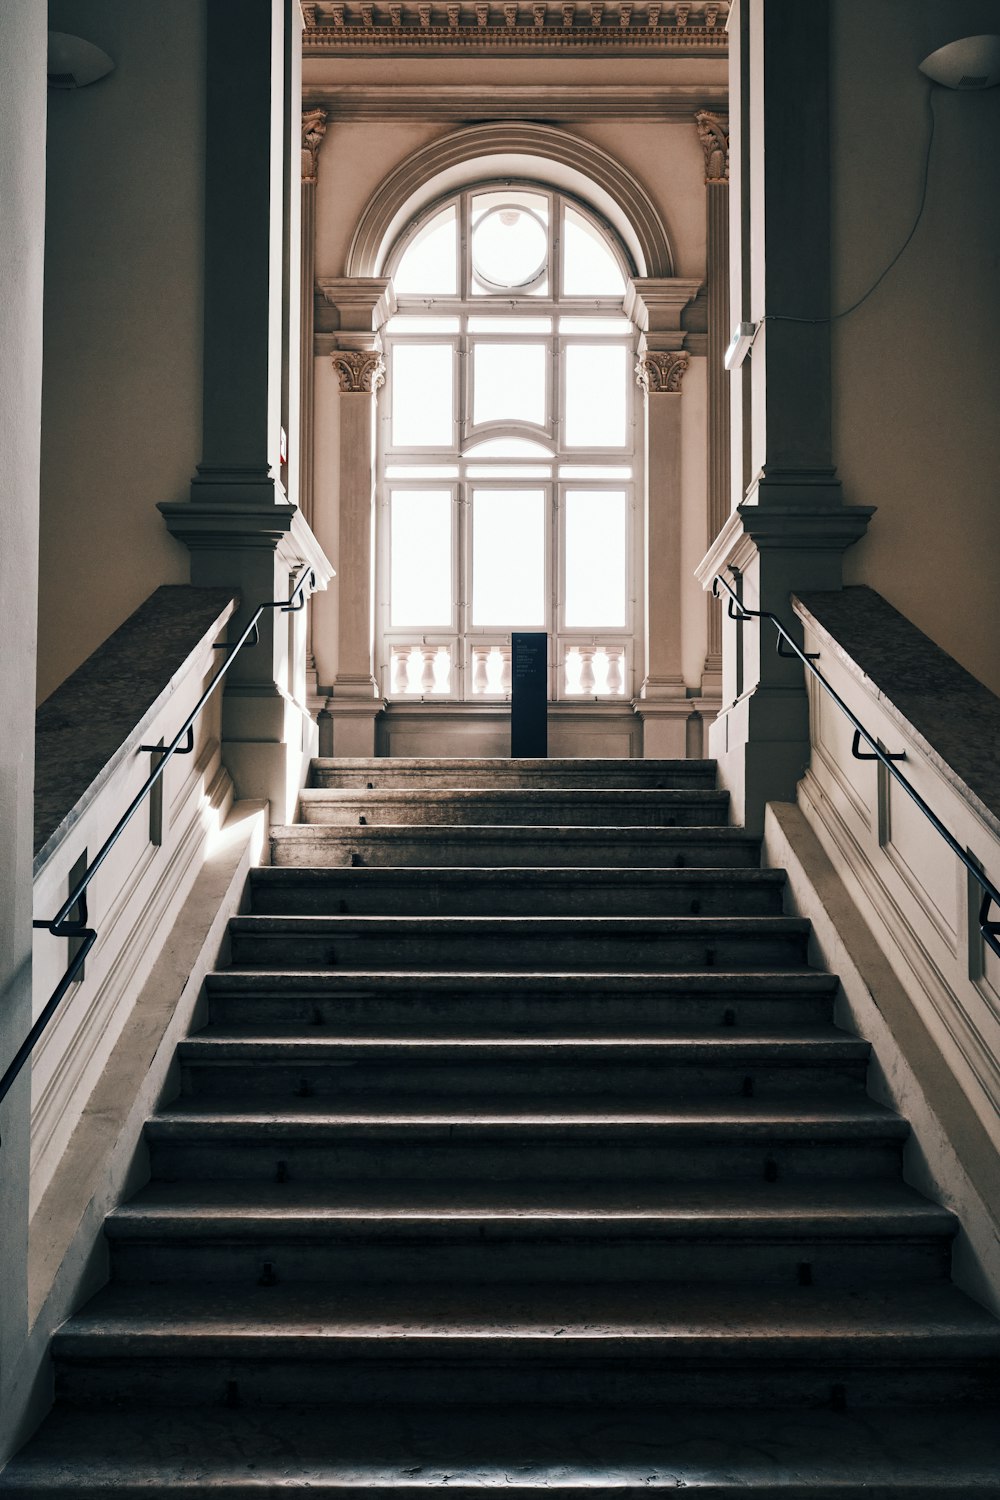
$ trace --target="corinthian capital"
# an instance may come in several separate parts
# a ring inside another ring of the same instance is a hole
[[[729,148],[728,117],[704,111],[699,111],[694,115],[701,144],[704,152],[706,183],[727,182],[729,175]]]
[[[679,393],[683,377],[689,365],[689,354],[683,351],[647,351],[641,354],[635,366],[636,380],[647,394],[662,393]]]
[[[315,182],[317,174],[318,154],[327,130],[327,112],[321,108],[313,108],[302,112],[301,163],[302,182]]]
[[[346,393],[367,392],[373,394],[383,385],[385,376],[385,363],[380,350],[338,350],[332,356],[332,362],[338,374],[341,391]]]

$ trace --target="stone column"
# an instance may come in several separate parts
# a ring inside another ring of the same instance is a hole
[[[313,502],[314,462],[314,431],[315,243],[315,208],[319,153],[327,130],[327,113],[321,107],[302,110],[301,121],[301,240],[300,418],[298,441],[299,463],[299,505],[310,528],[315,529]],[[310,609],[307,627],[306,678],[308,703],[314,715],[322,710],[325,700],[318,691],[315,657],[313,648],[314,612]]]
[[[730,104],[738,120],[740,212],[731,285],[738,300],[732,320],[757,322],[758,332],[734,398],[734,415],[744,424],[742,400],[749,380],[749,436],[742,430],[741,453],[749,456],[749,486],[696,571],[707,589],[718,571],[738,569],[745,602],[791,621],[790,591],[841,587],[843,550],[865,532],[871,508],[844,506],[831,451],[829,285],[828,0],[790,6],[779,0],[737,0],[730,18]],[[808,710],[801,663],[777,656],[770,626],[749,624],[740,631],[726,618],[723,636],[726,705],[711,731],[710,744],[732,798],[734,816],[758,832],[767,800],[792,798],[809,754]]]
[[[300,381],[301,403],[299,442],[300,456],[300,481],[299,504],[307,523],[313,526],[313,423],[315,306],[315,205],[319,154],[327,129],[327,113],[319,107],[302,111],[301,158],[301,369]]]
[[[730,428],[728,375],[724,367],[724,357],[731,333],[729,313],[729,152],[727,117],[702,111],[694,115],[705,159],[706,209],[706,257],[708,308],[708,486],[707,541],[710,546],[720,533],[730,511]],[[722,697],[722,624],[720,604],[709,593],[707,609],[707,649],[702,678],[702,696]]]
[[[379,331],[396,307],[391,281],[384,278],[337,278],[319,280],[320,292],[336,312],[340,328],[334,333],[331,361],[339,381],[339,489],[337,613],[338,641],[337,669],[327,707],[332,727],[332,754],[339,756],[372,756],[375,750],[375,719],[385,706],[375,672],[373,632],[374,527],[377,394],[383,384],[385,368]]]
[[[33,798],[42,354],[42,303],[45,215],[47,9],[35,0],[9,0],[0,9],[0,259],[0,443],[4,455],[3,542],[0,552],[0,595],[7,603],[0,659],[0,828],[4,857],[0,865],[0,1073],[4,1072],[31,1027]],[[0,1108],[0,1467],[11,1454],[27,1395],[20,1359],[28,1337],[28,1291],[27,1284],[31,1076],[29,1063]]]
[[[642,330],[635,374],[644,395],[644,517],[645,671],[635,708],[643,722],[643,753],[646,758],[684,758],[687,752],[687,723],[692,711],[682,671],[681,502],[681,383],[690,358],[683,348],[682,313],[702,287],[697,280],[643,278],[631,282],[624,308]]]
[[[298,11],[281,0],[213,0],[206,13],[206,160],[203,448],[189,503],[164,502],[160,507],[169,529],[192,549],[191,581],[201,584],[225,584],[238,590],[242,599],[234,630],[264,601],[287,597],[290,580],[307,564],[323,588],[333,571],[298,508],[289,503],[281,473],[280,439],[283,395],[288,404],[287,422],[297,432],[298,412],[289,371],[298,330],[298,279],[289,262],[299,248],[288,226],[299,213],[298,133],[301,105],[294,60],[300,46]],[[231,670],[223,703],[223,753],[240,797],[268,797],[275,820],[288,821],[318,736],[303,699],[305,636],[302,629],[290,633],[286,616],[268,610],[261,619],[259,646],[243,652]]]

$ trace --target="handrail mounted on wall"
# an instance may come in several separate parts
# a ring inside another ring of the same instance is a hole
[[[727,602],[729,618],[744,622],[753,619],[768,620],[777,631],[777,649],[780,656],[798,658],[855,727],[851,753],[859,760],[878,760],[921,811],[977,883],[983,892],[978,917],[979,929],[984,942],[1000,958],[1000,920],[990,920],[991,907],[995,904],[1000,913],[1000,891],[976,865],[946,826],[894,763],[905,758],[904,753],[887,753],[861,722],[814,663],[817,653],[807,653],[799,646],[782,622],[773,612],[750,609],[725,577],[716,574],[712,586],[713,595],[718,598],[720,585],[730,597]],[[862,739],[870,746],[869,752],[861,749]],[[739,578],[738,570],[730,569]]]
[[[137,750],[158,754],[157,763],[55,916],[32,922],[35,929],[47,929],[54,937],[78,940],[79,944],[66,970],[0,1081],[0,1104],[4,1099],[79,974],[99,935],[88,923],[87,890],[93,878],[104,863],[133,817],[162,777],[168,763],[174,756],[190,753],[193,748],[193,724],[244,646],[255,647],[260,639],[259,622],[265,611],[298,612],[306,606],[306,589],[315,589],[315,572],[306,566],[287,600],[272,600],[260,604],[192,710],[168,746],[139,746]]]

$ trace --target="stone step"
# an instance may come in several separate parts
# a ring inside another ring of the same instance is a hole
[[[386,1097],[477,1095],[484,1101],[513,1094],[554,1100],[572,1097],[639,1099],[658,1104],[685,1098],[786,1098],[790,1096],[836,1097],[863,1093],[869,1054],[868,1043],[829,1028],[806,1035],[777,1035],[761,1040],[721,1030],[713,1037],[498,1040],[459,1037],[447,1040],[238,1037],[212,1031],[181,1042],[178,1048],[183,1093],[203,1098],[277,1099],[313,1098],[341,1105],[374,1092]]]
[[[486,788],[440,789],[400,788],[380,790],[304,789],[299,797],[299,818],[302,823],[341,826],[384,825],[487,826],[552,826],[629,827],[724,826],[728,823],[729,799],[727,792],[699,789],[604,789]]]
[[[829,1023],[838,982],[833,976],[810,970],[756,973],[571,975],[482,973],[387,972],[285,973],[270,971],[226,970],[206,976],[211,1022],[230,1028],[284,1027],[293,1033],[328,1028],[342,1035],[406,1034],[443,1036],[476,1033],[524,1038],[549,1033],[590,1037],[639,1031],[652,1034],[719,1027],[749,1033]]]
[[[706,866],[747,869],[760,866],[760,839],[730,826],[704,828],[500,826],[455,826],[424,824],[343,827],[297,824],[272,826],[270,836],[271,866],[338,867],[342,866],[501,867],[589,867],[607,864],[634,868],[657,867],[689,868]]]
[[[530,970],[651,972],[666,969],[757,968],[805,964],[810,924],[800,919],[783,917],[589,918],[583,923],[574,918],[528,917],[275,917],[250,915],[233,918],[229,925],[232,961],[235,966],[265,966],[292,970],[378,967],[384,969],[496,967],[505,971]]]
[[[495,787],[562,789],[649,788],[657,789],[716,788],[716,765],[710,760],[653,760],[610,758],[523,758],[519,759],[481,758],[337,758],[315,758],[311,764],[309,786],[315,788],[371,789],[414,788],[443,789]]]
[[[312,869],[262,867],[251,872],[251,909],[255,914],[448,915],[521,915],[590,916],[781,915],[784,873],[770,870],[590,868],[431,868]]]
[[[340,1201],[326,1189],[241,1183],[152,1185],[106,1220],[115,1282],[212,1281],[252,1287],[260,1281],[370,1283],[525,1281],[580,1282],[658,1281],[859,1287],[872,1280],[946,1278],[956,1221],[945,1211],[903,1188],[831,1182],[801,1187],[766,1184],[720,1192],[714,1187],[648,1194],[588,1183],[573,1196],[559,1183],[534,1196],[492,1188],[492,1197],[435,1199],[403,1182],[377,1202]]]
[[[589,1406],[489,1405],[347,1404],[327,1410],[255,1407],[158,1407],[156,1423],[138,1423],[132,1409],[57,1406],[44,1431],[3,1472],[4,1500],[67,1500],[67,1496],[123,1500],[204,1500],[217,1493],[229,1500],[259,1500],[262,1495],[306,1494],[314,1500],[413,1500],[444,1489],[458,1500],[482,1500],[483,1492],[514,1488],[524,1500],[593,1500],[603,1494],[634,1500],[655,1491],[688,1493],[700,1500],[928,1500],[995,1500],[1000,1469],[1000,1425],[978,1408],[880,1407],[831,1411],[828,1398],[821,1410],[672,1408],[636,1403],[605,1406],[598,1419]]]
[[[1000,1323],[952,1287],[928,1281],[900,1287],[877,1283],[867,1291],[654,1282],[619,1284],[490,1283],[472,1288],[429,1284],[332,1287],[326,1282],[250,1286],[110,1285],[54,1335],[53,1346],[57,1395],[82,1404],[165,1402],[191,1406],[223,1400],[235,1380],[234,1398],[250,1404],[404,1400],[417,1388],[426,1400],[562,1403],[640,1400],[679,1404],[807,1408],[828,1403],[838,1386],[851,1406],[912,1401],[991,1402],[997,1398]]]
[[[650,1108],[616,1107],[615,1101],[574,1101],[572,1111],[538,1107],[537,1101],[514,1097],[493,1100],[486,1111],[479,1100],[413,1098],[402,1107],[398,1100],[370,1096],[338,1111],[315,1099],[289,1100],[280,1111],[175,1105],[148,1121],[145,1130],[153,1178],[164,1180],[235,1179],[299,1183],[369,1183],[383,1178],[435,1184],[602,1180],[739,1183],[770,1181],[803,1183],[815,1178],[890,1178],[899,1174],[902,1145],[909,1133],[907,1122],[869,1100],[838,1101],[823,1108],[786,1101],[764,1104],[751,1099]]]

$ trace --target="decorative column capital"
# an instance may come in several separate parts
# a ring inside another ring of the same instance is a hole
[[[319,107],[303,110],[301,125],[301,176],[303,183],[314,183],[317,177],[318,155],[326,133],[328,119],[327,112]]]
[[[704,155],[706,185],[717,183],[729,183],[729,117],[706,111],[697,111],[694,117]]]
[[[662,393],[680,394],[682,379],[691,362],[688,353],[681,351],[647,350],[640,355],[634,368],[636,379],[647,395]]]
[[[374,395],[384,382],[386,366],[381,351],[377,349],[363,350],[338,350],[332,356],[332,363],[339,377],[341,392],[348,393],[365,392]]]

